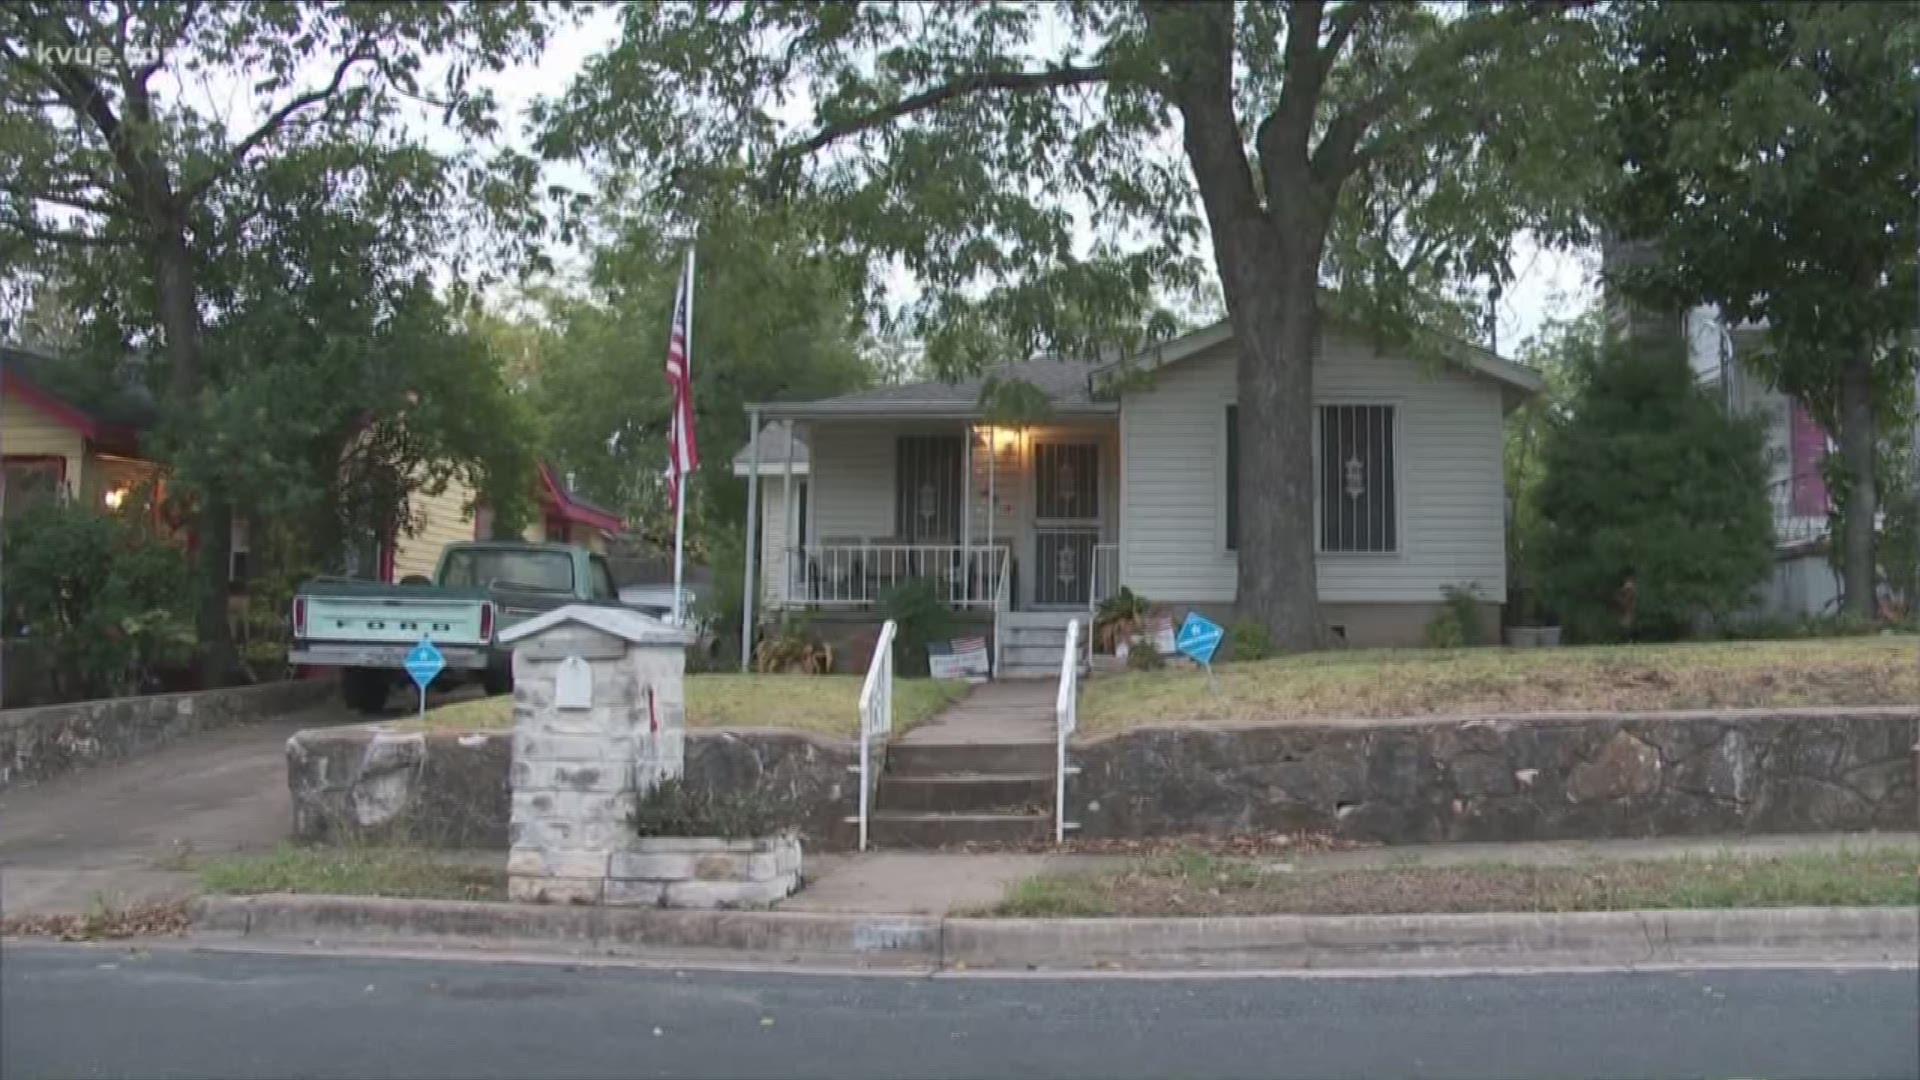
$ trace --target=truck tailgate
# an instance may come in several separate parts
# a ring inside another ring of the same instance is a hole
[[[444,645],[488,645],[482,630],[482,611],[489,601],[473,598],[427,595],[416,597],[307,595],[305,640],[311,643],[353,642],[360,643],[414,644],[425,637]]]

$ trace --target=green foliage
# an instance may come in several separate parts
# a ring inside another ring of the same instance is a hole
[[[7,574],[4,623],[7,636],[21,635],[40,641],[48,657],[54,690],[65,700],[114,696],[156,689],[164,678],[191,661],[194,643],[190,580],[183,554],[124,517],[76,504],[47,504],[27,509],[5,523],[4,558]]]
[[[928,644],[952,638],[954,623],[953,615],[937,582],[928,578],[918,578],[900,584],[884,592],[880,598],[879,610],[882,617],[896,621],[895,660],[899,674],[909,677],[926,675],[929,671]]]
[[[1551,617],[1539,609],[1537,584],[1538,568],[1532,545],[1542,530],[1536,495],[1544,474],[1544,446],[1549,430],[1567,417],[1578,372],[1600,354],[1605,332],[1604,314],[1597,305],[1570,319],[1553,321],[1521,345],[1520,358],[1547,382],[1546,392],[1524,402],[1508,415],[1504,438],[1504,475],[1512,510],[1507,522],[1509,614],[1515,625],[1551,624]]]
[[[767,784],[726,791],[692,787],[679,777],[660,781],[638,796],[629,822],[638,837],[714,837],[730,840],[767,838],[793,830],[799,821],[799,811],[791,799],[778,796]]]
[[[1264,625],[1252,621],[1240,620],[1231,624],[1227,631],[1225,655],[1223,659],[1231,661],[1250,661],[1266,659],[1274,654],[1271,636]]]
[[[832,647],[819,639],[813,632],[810,617],[790,614],[782,618],[774,634],[763,637],[755,650],[754,669],[761,673],[788,673],[822,675],[833,673],[835,659]]]
[[[1693,380],[1688,367],[1673,356],[1631,352],[1615,345],[1581,366],[1570,417],[1549,429],[1543,448],[1544,475],[1537,490],[1538,534],[1529,543],[1543,598],[1562,616],[1569,633],[1583,640],[1656,639],[1679,637],[1700,617],[1724,617],[1747,601],[1772,566],[1772,543],[1761,432],[1756,422],[1729,417]]]
[[[1626,80],[1612,112],[1626,168],[1606,210],[1623,237],[1648,242],[1658,257],[1622,282],[1667,308],[1712,302],[1730,322],[1764,321],[1764,343],[1747,358],[1839,439],[1847,475],[1859,478],[1860,513],[1874,516],[1883,487],[1868,486],[1878,430],[1895,424],[1897,404],[1910,393],[1920,348],[1914,337],[1914,295],[1920,284],[1919,170],[1913,168],[1920,140],[1920,8],[1912,4],[1749,3],[1615,4],[1609,11]],[[1874,612],[1871,531],[1861,532],[1866,547],[1847,554],[1847,606],[1864,617]]]
[[[1487,644],[1487,632],[1483,622],[1480,605],[1481,599],[1477,583],[1443,585],[1442,590],[1443,606],[1426,624],[1423,635],[1430,648],[1447,649]]]
[[[1720,630],[1720,635],[1728,640],[1789,640],[1868,636],[1883,629],[1880,623],[1841,612],[1794,618],[1780,616],[1761,616],[1730,619]]]
[[[1166,666],[1166,660],[1150,642],[1137,640],[1129,650],[1126,660],[1127,670],[1138,672],[1151,672],[1163,670]]]

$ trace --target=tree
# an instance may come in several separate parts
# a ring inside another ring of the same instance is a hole
[[[1610,207],[1623,236],[1651,243],[1659,257],[1628,285],[1671,302],[1715,304],[1730,321],[1764,320],[1768,329],[1759,367],[1838,438],[1842,466],[1839,554],[1847,611],[1867,619],[1874,615],[1875,522],[1884,492],[1874,465],[1878,429],[1897,420],[1897,405],[1914,378],[1916,263],[1920,234],[1916,135],[1920,130],[1920,8],[1907,4],[1706,3],[1620,6],[1617,41],[1626,73],[1613,115],[1627,171]]]
[[[1550,432],[1569,417],[1578,378],[1599,355],[1606,336],[1601,309],[1592,308],[1570,319],[1553,321],[1520,346],[1522,360],[1547,382],[1546,393],[1522,404],[1508,416],[1504,440],[1504,475],[1511,511],[1507,530],[1511,613],[1518,625],[1530,625],[1543,614],[1538,610],[1541,559],[1533,547],[1543,530],[1538,494],[1546,475],[1545,456]]]
[[[0,251],[50,260],[112,251],[139,268],[141,289],[122,306],[168,369],[163,445],[181,446],[200,438],[214,404],[209,374],[205,275],[264,209],[263,176],[277,157],[304,148],[407,142],[402,108],[409,102],[430,102],[461,134],[480,139],[493,132],[492,101],[467,85],[474,71],[499,68],[541,36],[543,17],[529,4],[171,3],[28,1],[0,5]],[[224,594],[232,504],[223,489],[188,472],[180,480],[195,495],[202,585],[197,620],[206,668],[219,677],[234,664]],[[483,207],[510,213],[518,205],[513,190],[531,174],[511,161],[500,176],[473,181],[467,192]],[[198,103],[222,88],[245,87],[254,109],[237,120]],[[452,57],[436,94],[423,75],[430,60]]]
[[[607,216],[603,239],[591,249],[587,287],[581,294],[552,291],[534,295],[544,330],[528,342],[517,329],[496,329],[496,340],[521,354],[522,374],[543,450],[589,494],[640,521],[642,532],[670,543],[673,525],[665,500],[664,477],[668,402],[663,370],[671,309],[689,238],[644,208]],[[823,397],[856,389],[871,383],[875,367],[862,347],[858,290],[833,263],[808,255],[785,215],[718,206],[705,215],[699,239],[694,319],[694,394],[703,466],[694,479],[690,531],[702,546],[717,531],[745,526],[744,485],[732,476],[730,457],[747,440],[746,402]]]
[[[1506,277],[1505,243],[1517,227],[1574,228],[1585,192],[1576,150],[1600,144],[1586,124],[1598,96],[1593,27],[1555,5],[1448,8],[1374,2],[1201,4],[1089,2],[1071,4],[629,5],[618,45],[591,61],[564,101],[544,113],[546,153],[593,159],[626,186],[713,199],[715,190],[739,190],[802,208],[819,226],[820,251],[870,270],[870,289],[901,267],[928,290],[908,314],[937,370],[953,372],[1043,349],[1078,355],[1168,328],[1151,314],[1168,292],[1207,284],[1207,243],[1239,348],[1240,437],[1243,533],[1238,602],[1286,650],[1310,649],[1319,638],[1311,485],[1311,364],[1326,284],[1386,337],[1407,337],[1416,320],[1456,312],[1453,291],[1464,279]],[[1076,243],[1076,216],[1094,224],[1093,243]]]
[[[1576,360],[1576,388],[1566,419],[1549,425],[1542,449],[1543,474],[1534,495],[1537,511],[1529,544],[1544,600],[1579,640],[1671,638],[1686,633],[1701,615],[1722,619],[1748,601],[1773,564],[1762,430],[1754,420],[1727,416],[1714,399],[1694,383],[1687,365],[1655,350],[1631,351],[1617,343]]]

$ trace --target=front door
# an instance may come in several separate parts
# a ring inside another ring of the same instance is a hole
[[[1100,476],[1098,444],[1090,442],[1036,442],[1033,449],[1034,533],[1034,599],[1035,605],[1085,607],[1089,601],[1094,554],[1100,535]]]

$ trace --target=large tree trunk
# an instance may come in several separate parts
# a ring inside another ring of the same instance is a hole
[[[1842,361],[1839,404],[1839,448],[1847,479],[1842,535],[1833,539],[1841,545],[1843,568],[1843,606],[1848,614],[1868,619],[1877,615],[1876,587],[1875,519],[1878,502],[1875,475],[1875,426],[1872,396],[1873,355],[1870,343],[1854,351]]]
[[[182,437],[192,437],[202,410],[206,378],[204,354],[204,328],[198,306],[196,273],[182,227],[170,223],[159,231],[152,252],[158,310],[171,370],[170,397]],[[199,641],[199,668],[203,683],[210,686],[228,682],[238,668],[228,616],[228,588],[233,510],[217,481],[201,484],[194,529],[197,545],[197,596],[195,624]]]

